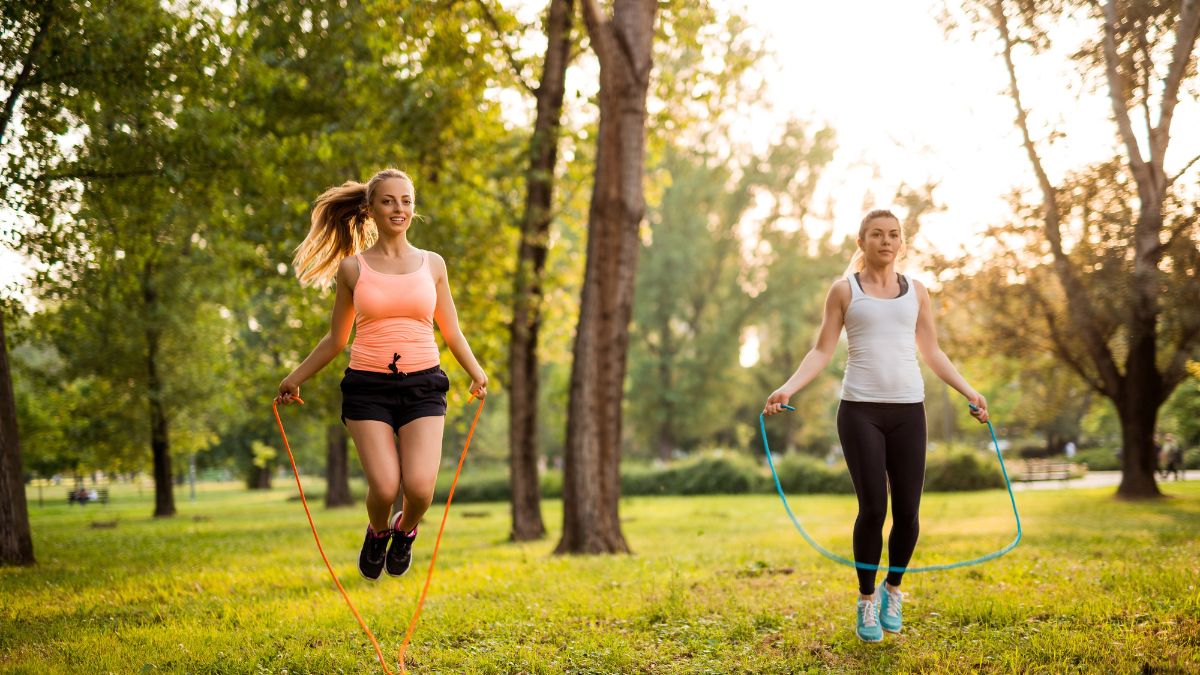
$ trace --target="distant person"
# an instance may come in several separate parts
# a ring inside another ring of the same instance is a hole
[[[81,505],[86,505],[90,498],[90,495],[86,487],[81,484],[78,487],[69,493],[69,504],[78,503]]]
[[[872,210],[862,219],[857,240],[858,249],[847,271],[829,290],[816,342],[790,378],[769,396],[762,412],[767,415],[778,414],[791,397],[811,382],[831,361],[844,326],[850,345],[837,421],[838,434],[859,503],[853,534],[854,560],[878,566],[882,552],[882,534],[890,485],[894,523],[888,539],[889,567],[907,567],[919,534],[919,505],[923,489],[926,455],[925,391],[916,352],[939,378],[962,394],[976,408],[970,413],[982,423],[988,421],[987,400],[967,383],[938,345],[934,314],[927,289],[920,283],[896,272],[894,263],[905,247],[900,221],[888,210]],[[883,588],[876,588],[876,569],[857,569],[856,635],[866,642],[880,642],[884,631],[899,633],[902,628],[901,572],[888,572]]]
[[[277,401],[287,404],[299,397],[300,386],[342,352],[353,328],[356,333],[342,384],[342,419],[352,436],[368,482],[366,505],[369,521],[357,568],[365,580],[377,581],[384,571],[395,577],[408,571],[418,524],[431,504],[441,455],[449,378],[440,366],[440,353],[434,334],[435,320],[450,351],[471,377],[470,393],[484,399],[488,380],[459,327],[445,260],[436,253],[414,247],[406,237],[416,216],[414,182],[402,171],[388,169],[376,173],[366,184],[350,181],[324,191],[313,207],[310,231],[297,250],[293,265],[302,285],[337,282],[330,329],[305,360],[279,383]],[[393,514],[390,510],[400,494],[403,508]]]
[[[1162,436],[1156,433],[1153,439],[1153,444],[1155,463],[1154,472],[1159,475],[1160,479],[1166,480],[1166,466],[1167,462],[1165,445],[1162,441]]]
[[[1065,456],[1069,459],[1073,459],[1076,454],[1076,444],[1072,441],[1068,440],[1064,446],[1064,450]]]
[[[1166,460],[1166,465],[1163,474],[1163,479],[1173,476],[1176,481],[1180,480],[1181,473],[1183,469],[1183,451],[1182,447],[1176,440],[1173,434],[1169,433],[1165,435],[1163,446],[1163,450]]]

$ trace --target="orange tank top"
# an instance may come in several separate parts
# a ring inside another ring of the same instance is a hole
[[[437,297],[435,284],[427,262],[428,253],[424,251],[421,264],[416,271],[405,274],[388,274],[371,270],[361,254],[356,255],[359,265],[359,277],[353,292],[355,311],[355,337],[351,347],[349,368],[357,370],[391,373],[410,373],[440,365],[439,350],[434,338],[433,317]]]

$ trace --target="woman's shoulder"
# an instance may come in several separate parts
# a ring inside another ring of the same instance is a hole
[[[919,297],[928,297],[928,290],[925,284],[919,279],[909,274],[904,274],[914,289],[917,293]]]
[[[356,284],[360,274],[359,259],[357,255],[352,255],[344,258],[340,261],[336,275],[336,281],[340,284],[345,284],[347,288],[353,289]]]
[[[445,275],[447,270],[447,265],[445,260],[441,255],[434,251],[426,249],[424,251],[430,272],[434,275],[435,279],[439,279]]]

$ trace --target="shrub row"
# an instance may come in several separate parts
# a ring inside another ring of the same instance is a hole
[[[775,484],[765,463],[740,453],[718,452],[698,456],[663,466],[629,464],[621,469],[621,492],[623,496],[775,493]],[[961,491],[1003,488],[1004,482],[994,458],[970,450],[940,450],[930,452],[927,460],[925,489],[929,491]],[[794,454],[775,458],[775,462],[781,486],[787,494],[853,494],[853,487],[844,463],[829,465],[811,456]],[[510,493],[508,475],[504,469],[487,469],[473,472],[468,469],[461,476],[453,498],[458,502],[508,501]],[[544,498],[560,498],[562,494],[562,473],[549,470],[541,475],[541,491]],[[437,494],[445,495],[454,474],[444,470],[439,478]]]

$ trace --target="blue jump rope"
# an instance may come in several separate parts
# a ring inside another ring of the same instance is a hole
[[[815,549],[828,558],[841,564],[860,569],[904,573],[926,572],[964,567],[979,564],[1002,556],[1017,546],[1022,537],[1021,525],[1010,480],[999,447],[994,428],[989,420],[987,423],[1009,495],[1017,528],[1016,535],[1012,542],[999,550],[977,558],[950,563],[915,567],[898,567],[868,564],[845,558],[825,549],[808,534],[791,509],[779,478],[768,443],[765,426],[765,413],[760,413],[759,419],[763,445],[778,493],[793,524],[802,537]],[[795,412],[795,407],[783,404],[784,409]],[[973,404],[969,404],[972,410],[978,409]]]

